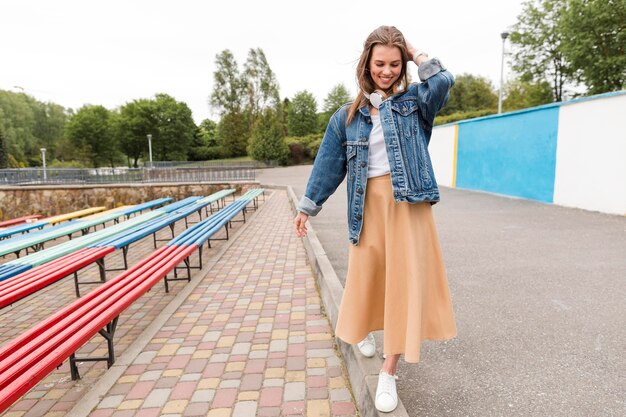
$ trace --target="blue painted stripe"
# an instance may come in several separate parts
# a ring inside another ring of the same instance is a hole
[[[474,189],[531,199],[549,203],[553,203],[559,106],[551,106],[538,111],[520,113],[514,117],[494,118],[475,120],[471,123],[459,124],[457,171],[456,187],[461,188]]]

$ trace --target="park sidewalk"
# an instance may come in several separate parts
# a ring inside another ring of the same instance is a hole
[[[115,416],[190,416],[233,417],[295,415],[320,416],[355,416],[356,411],[342,362],[335,345],[329,321],[323,312],[319,295],[303,244],[292,232],[291,221],[293,216],[287,194],[284,190],[273,190],[258,211],[180,305],[151,338],[138,341],[143,347],[126,366],[122,357],[75,406],[68,415]]]

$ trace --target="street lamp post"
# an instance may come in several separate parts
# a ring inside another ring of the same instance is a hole
[[[42,154],[43,170],[43,176],[44,182],[47,182],[46,162],[46,148],[40,148],[41,154]]]
[[[507,32],[503,32],[501,33],[502,43],[502,49],[501,64],[500,85],[499,92],[498,109],[498,113],[499,115],[502,111],[503,85],[504,60],[505,52],[505,42],[507,38],[510,34]]]
[[[152,140],[152,136],[151,134],[147,134],[147,136],[149,144],[149,153],[150,169],[154,168],[153,167],[152,150],[152,146],[151,142]]]

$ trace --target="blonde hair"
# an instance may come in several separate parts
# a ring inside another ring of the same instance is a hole
[[[400,50],[402,62],[401,71],[399,78],[390,89],[384,93],[388,95],[397,92],[399,88],[408,86],[409,80],[407,72],[407,63],[410,59],[407,51],[406,42],[403,35],[398,29],[393,26],[380,26],[371,33],[364,42],[364,48],[359,60],[356,72],[357,85],[359,91],[355,100],[350,107],[347,118],[346,125],[350,124],[358,110],[368,105],[369,101],[364,95],[364,91],[369,92],[375,91],[375,84],[369,71],[369,64],[374,46],[379,45],[392,47],[396,47]]]

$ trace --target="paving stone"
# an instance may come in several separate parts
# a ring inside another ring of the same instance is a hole
[[[257,401],[241,401],[236,403],[233,412],[232,417],[248,417],[256,415],[257,405]]]
[[[114,408],[118,406],[123,401],[124,397],[124,395],[114,395],[112,396],[108,396],[103,398],[98,405],[98,408]]]
[[[215,390],[211,389],[199,389],[195,391],[194,391],[193,395],[191,399],[191,402],[203,402],[210,403],[213,399],[215,395]]]
[[[282,387],[284,384],[284,379],[280,378],[275,378],[273,379],[264,379],[263,382],[263,386],[266,387]]]
[[[330,409],[328,401],[324,400],[308,400],[307,403],[307,417],[325,417],[330,416]]]
[[[148,351],[146,352],[141,352],[133,362],[135,364],[148,364],[152,363],[153,360],[157,353],[156,351]]]
[[[352,397],[350,391],[346,388],[340,388],[338,389],[331,389],[330,392],[330,397],[331,401],[335,402],[342,401],[347,401],[345,402],[351,401]]]
[[[171,389],[164,388],[162,389],[156,389],[151,391],[147,396],[142,406],[144,408],[158,407],[161,408],[165,404],[170,393]]]
[[[306,387],[304,382],[291,382],[285,384],[284,389],[284,395],[283,397],[284,401],[299,401],[305,399],[305,389]]]

